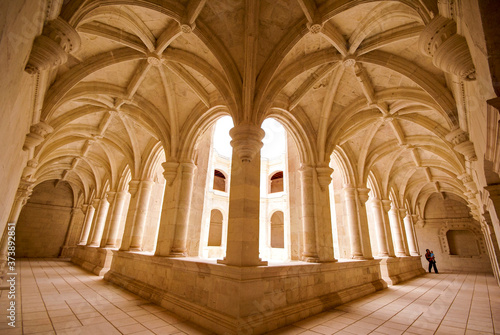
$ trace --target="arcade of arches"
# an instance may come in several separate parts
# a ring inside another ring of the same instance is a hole
[[[3,2],[0,6],[1,25],[0,132],[0,228],[3,233],[0,254],[4,272],[14,225],[16,257],[63,257],[216,333],[264,333],[326,309],[424,273],[426,248],[434,250],[440,271],[490,272],[500,279],[500,155],[499,151],[500,37],[497,25],[500,9],[497,1],[407,0],[377,1],[373,0],[37,0]],[[284,150],[272,158],[262,154],[267,118],[284,127]],[[230,132],[231,155],[214,151],[215,124],[227,115],[235,123]]]

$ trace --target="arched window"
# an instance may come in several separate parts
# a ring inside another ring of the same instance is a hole
[[[217,170],[214,170],[214,178],[213,189],[216,190],[224,192],[228,192],[226,190],[226,178],[224,174],[224,173],[219,170],[215,169]]]
[[[210,222],[208,242],[208,246],[221,246],[222,234],[223,215],[219,210],[215,209],[211,211]]]
[[[448,230],[446,235],[448,242],[450,255],[466,256],[475,256],[480,254],[479,250],[474,233],[468,230]]]
[[[270,181],[270,192],[268,193],[273,193],[282,192],[284,191],[283,176],[283,171],[278,171],[271,176]]]
[[[271,230],[271,247],[274,248],[284,248],[284,215],[282,211],[276,211],[271,217],[271,224],[270,222]]]

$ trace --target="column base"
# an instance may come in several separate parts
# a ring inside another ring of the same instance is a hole
[[[218,265],[213,262],[193,259],[176,259],[131,253],[115,252],[111,270],[106,274],[105,279],[139,295],[217,334],[262,334],[290,324],[387,287],[380,275],[380,260],[369,261],[313,264],[299,262],[261,267],[242,267]],[[203,274],[203,280],[199,280],[201,270]]]
[[[112,261],[113,257],[113,251],[109,249],[92,247],[86,246],[77,246],[74,251],[74,254],[71,259],[71,262],[78,265],[84,269],[93,273],[99,276],[103,276],[107,272],[111,266]]]
[[[135,252],[141,252],[142,250],[142,248],[136,247],[130,247],[128,251]]]
[[[268,265],[268,261],[262,261],[262,259],[260,258],[258,259],[257,264],[241,265],[243,264],[230,264],[227,260],[225,256],[223,259],[219,259],[217,260],[217,264],[227,265],[230,266],[245,267],[262,266],[266,266]]]
[[[413,256],[411,257],[397,257],[385,258],[381,260],[380,267],[381,274],[383,279],[390,285],[394,285],[399,283],[421,275],[425,273],[425,269],[423,269],[419,255],[418,257]]]

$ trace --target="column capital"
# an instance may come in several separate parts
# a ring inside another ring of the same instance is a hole
[[[101,199],[97,198],[94,198],[92,201],[92,207],[93,205],[94,209],[97,209],[98,205],[99,206]]]
[[[23,206],[25,204],[31,195],[33,191],[33,189],[35,185],[35,181],[31,180],[21,179],[18,188],[16,192],[16,198],[23,203]]]
[[[105,198],[110,204],[114,201],[116,194],[116,192],[114,191],[108,191],[106,194]]]
[[[454,145],[454,150],[463,155],[467,161],[473,161],[477,160],[477,158],[474,147],[473,143],[469,139],[469,134],[460,128],[456,128],[446,135],[445,138]]]
[[[264,130],[260,127],[252,124],[240,124],[231,129],[229,133],[232,139],[230,143],[233,148],[234,152],[237,156],[243,163],[252,161],[256,154],[259,152],[263,145],[262,139],[264,138],[265,134]]]
[[[59,16],[55,19],[48,22],[44,26],[42,34],[36,37],[30,55],[25,71],[32,74],[66,63],[69,53],[75,52],[80,47],[81,41],[79,34],[71,25]]]
[[[358,196],[358,197],[363,204],[369,199],[369,192],[372,191],[368,188],[357,188]]]
[[[433,64],[445,72],[453,74],[466,81],[473,80],[476,78],[475,69],[469,49],[465,38],[457,33],[457,26],[454,20],[437,14],[425,27],[420,35],[419,42],[420,51],[425,54],[432,57]]]
[[[392,207],[392,201],[387,199],[382,199],[381,201],[383,209],[386,213],[389,212]]]
[[[322,191],[328,190],[327,189],[332,180],[332,176],[331,176],[334,170],[330,167],[327,165],[324,165],[316,167],[317,176],[318,178],[318,182]]]
[[[48,124],[43,121],[39,122],[39,123],[31,125],[30,131],[26,136],[25,141],[23,146],[23,150],[26,151],[30,150],[34,148],[43,142],[43,141],[47,135],[53,132],[53,128]]]
[[[141,181],[136,179],[129,181],[129,183],[128,192],[130,193],[132,198],[134,198],[136,195],[140,185]]]
[[[399,213],[401,217],[402,218],[406,217],[408,213],[407,209],[405,208],[398,208]]]
[[[24,179],[30,180],[33,179],[37,169],[38,165],[38,161],[35,159],[29,159],[27,163],[23,170],[22,177]]]
[[[177,175],[179,164],[179,162],[174,158],[170,158],[170,159],[163,163],[162,162],[162,166],[164,169],[163,175],[166,180],[168,185],[171,186]]]

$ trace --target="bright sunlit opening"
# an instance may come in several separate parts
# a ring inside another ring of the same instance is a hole
[[[285,153],[286,149],[286,139],[284,127],[277,121],[273,119],[267,119],[263,122],[262,127],[265,132],[265,136],[263,140],[264,145],[261,151],[261,156],[270,159],[277,157]],[[229,134],[229,130],[234,127],[234,126],[231,116],[224,116],[216,122],[214,134],[214,148],[218,154],[227,157],[231,157],[232,155],[231,138]]]

